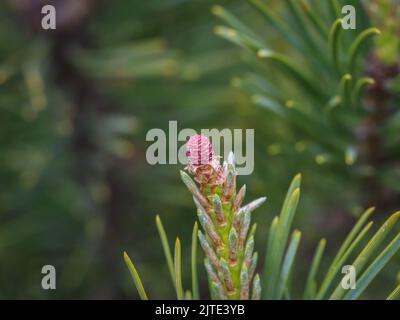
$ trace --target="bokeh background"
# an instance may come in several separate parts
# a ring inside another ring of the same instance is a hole
[[[381,220],[400,208],[400,142],[398,26],[397,1],[365,1],[372,23],[386,31],[384,39],[367,49],[362,69],[380,77],[387,111],[374,125],[379,132],[378,150],[385,150],[380,159],[361,157],[360,164],[344,164],[328,153],[314,139],[333,139],[338,132],[316,128],[304,141],[302,132],[269,111],[257,106],[240,85],[245,78],[265,90],[279,78],[289,100],[292,88],[275,70],[262,70],[264,78],[259,77],[259,68],[246,52],[216,36],[213,29],[222,22],[209,9],[216,4],[225,6],[254,29],[272,48],[291,54],[291,49],[274,29],[264,23],[258,14],[244,1],[178,0],[118,1],[74,0],[45,1],[33,0],[9,0],[0,2],[0,299],[85,299],[138,298],[122,258],[125,249],[134,261],[151,298],[174,298],[174,293],[154,222],[155,214],[161,215],[171,243],[177,235],[182,239],[184,284],[189,285],[190,242],[195,213],[191,198],[179,178],[180,165],[149,165],[146,161],[146,133],[153,128],[168,130],[168,121],[177,120],[179,129],[224,128],[255,129],[255,172],[239,178],[239,184],[247,183],[248,199],[266,195],[269,201],[253,215],[259,225],[256,241],[259,252],[263,252],[268,224],[278,212],[291,178],[300,171],[303,175],[302,199],[295,225],[305,232],[296,267],[300,275],[305,272],[318,240],[323,236],[328,239],[327,256],[335,251],[362,209],[374,204],[377,208],[376,220]],[[375,283],[366,298],[383,297],[399,278],[400,260],[398,255]],[[57,30],[41,30],[41,7],[49,2],[57,8]],[[47,264],[54,265],[57,271],[57,290],[47,291],[41,289],[41,267]],[[281,1],[268,1],[274,12],[285,15],[286,10]],[[362,149],[364,141],[355,134],[351,145],[357,150]],[[298,30],[287,15],[295,37],[304,38],[303,30]],[[208,297],[206,281],[202,281],[201,296]],[[293,281],[300,287],[306,280],[300,276]],[[321,0],[306,2],[319,7]],[[378,50],[378,59],[367,59]],[[292,58],[301,63],[299,55],[293,54]],[[201,279],[206,280],[202,269]]]

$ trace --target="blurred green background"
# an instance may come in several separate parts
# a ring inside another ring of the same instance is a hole
[[[329,140],[342,133],[337,126],[324,130],[307,122],[307,135],[292,122],[283,120],[264,108],[256,106],[252,95],[256,89],[273,92],[271,85],[278,85],[286,100],[302,97],[289,81],[277,71],[262,67],[245,51],[215,36],[214,27],[224,23],[209,10],[215,4],[224,6],[252,28],[270,47],[285,53],[300,64],[317,61],[308,71],[316,83],[321,81],[328,96],[336,89],[334,81],[312,72],[331,73],[312,55],[295,53],[280,34],[263,20],[246,1],[174,0],[52,1],[57,10],[57,30],[41,30],[41,8],[47,1],[31,0],[10,0],[0,3],[0,299],[55,298],[99,299],[138,298],[122,258],[125,249],[134,261],[152,298],[174,298],[174,293],[154,222],[155,215],[160,214],[171,241],[179,235],[183,243],[183,272],[189,285],[190,241],[195,212],[191,197],[179,178],[180,165],[149,165],[146,161],[146,133],[153,128],[168,130],[168,121],[177,120],[179,129],[224,128],[255,129],[255,170],[252,175],[239,177],[239,184],[247,183],[248,199],[266,195],[269,201],[253,217],[259,224],[256,246],[263,252],[267,227],[279,209],[291,178],[298,172],[303,173],[302,198],[296,225],[306,231],[298,262],[299,272],[306,271],[317,240],[325,236],[328,240],[328,252],[334,252],[361,210],[373,204],[377,206],[377,221],[400,208],[400,142],[398,26],[398,8],[395,0],[364,2],[362,25],[379,27],[385,34],[365,50],[364,59],[360,61],[360,71],[378,77],[385,89],[385,103],[389,111],[376,123],[384,158],[377,161],[360,156],[360,164],[350,165],[325,146],[318,140]],[[385,269],[368,297],[380,297],[392,287],[400,268],[400,257]],[[296,39],[306,40],[307,31],[296,28],[296,22],[281,1],[267,1],[272,10],[286,19]],[[57,271],[57,290],[47,292],[41,288],[41,267],[47,264],[54,265]],[[317,1],[305,1],[326,17],[328,29],[334,20]],[[353,116],[350,122],[356,127],[369,119],[370,113]],[[362,150],[362,142],[355,133],[349,144],[355,150]],[[202,297],[208,297],[205,275],[202,269]],[[370,100],[378,94],[371,90],[366,98]],[[374,60],[368,59],[372,51],[378,58]],[[305,279],[294,279],[300,286]]]

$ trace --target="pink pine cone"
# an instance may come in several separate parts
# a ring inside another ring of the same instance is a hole
[[[205,187],[212,187],[223,184],[226,178],[223,168],[220,164],[219,157],[214,156],[211,142],[206,136],[197,134],[190,137],[186,145],[187,149],[186,154],[189,160],[188,171],[193,175],[195,180],[201,185]]]
[[[212,145],[207,137],[203,135],[195,135],[191,136],[187,143],[187,150],[186,155],[189,159],[189,163],[193,166],[203,165],[207,164],[212,161],[213,156],[213,152]]]

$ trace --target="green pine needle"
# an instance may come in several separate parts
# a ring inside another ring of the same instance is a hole
[[[301,232],[297,230],[294,230],[283,262],[280,278],[280,282],[278,286],[278,299],[282,298],[284,291],[289,292],[288,283],[289,277],[292,271],[293,266],[295,258],[301,238]]]
[[[301,175],[297,175],[293,180],[290,186],[282,208],[278,223],[274,232],[274,237],[272,241],[270,252],[267,252],[267,258],[265,269],[265,298],[270,299],[276,299],[278,295],[278,282],[280,278],[280,271],[286,245],[292,223],[299,200],[300,193]]]
[[[139,275],[135,267],[127,253],[124,251],[123,257],[124,255],[124,260],[129,270],[133,280],[138,292],[141,299],[144,300],[148,300],[148,297],[146,293],[143,285]]]
[[[350,107],[351,97],[351,92],[352,76],[349,74],[345,74],[342,78],[339,85],[339,94],[341,98],[342,106],[345,107]]]
[[[367,77],[360,78],[357,82],[353,91],[351,101],[352,99],[352,105],[356,107],[359,104],[361,95],[363,90],[366,86],[370,86],[374,84],[375,84],[375,80],[371,78]]]
[[[304,293],[303,298],[309,300],[314,299],[316,294],[316,286],[317,288],[316,276],[325,250],[326,244],[326,239],[321,239],[318,245],[313,259],[311,265],[310,271],[307,278],[305,289]]]
[[[348,57],[348,70],[350,74],[355,75],[356,64],[358,55],[363,45],[367,40],[369,38],[376,35],[380,35],[381,33],[380,29],[374,28],[370,28],[366,30],[365,30],[361,33],[360,34],[353,43],[349,50]]]
[[[332,61],[333,67],[336,70],[340,73],[339,56],[339,42],[340,44],[339,38],[342,28],[342,21],[341,19],[337,19],[333,24],[330,31],[329,36],[329,46],[331,54]]]
[[[177,294],[177,299],[182,301],[183,297],[182,279],[181,262],[181,244],[179,238],[177,238],[175,244],[174,264],[175,270],[175,283]]]
[[[197,246],[198,236],[198,226],[197,222],[195,222],[192,235],[192,239],[191,258],[191,262],[192,282],[192,291],[194,301],[199,299],[198,277],[197,272],[197,250],[198,244]]]
[[[159,215],[156,215],[156,224],[157,228],[161,241],[164,252],[167,262],[168,267],[172,281],[172,282],[175,287],[175,276],[174,265],[171,251],[168,240],[167,235],[163,226],[161,219]]]

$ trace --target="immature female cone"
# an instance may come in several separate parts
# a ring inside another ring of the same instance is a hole
[[[255,273],[257,258],[257,253],[253,252],[254,246],[254,239],[253,234],[249,235],[251,212],[260,206],[267,199],[263,197],[253,201],[247,205],[241,206],[247,189],[244,185],[237,193],[236,188],[236,179],[237,175],[234,156],[232,151],[221,166],[218,156],[214,155],[211,143],[207,137],[200,135],[194,135],[187,142],[187,155],[189,163],[186,169],[193,177],[196,182],[187,174],[181,170],[181,178],[193,196],[199,220],[204,232],[198,234],[200,244],[206,254],[205,265],[209,280],[212,297],[218,299],[259,299],[261,290],[259,278]]]

